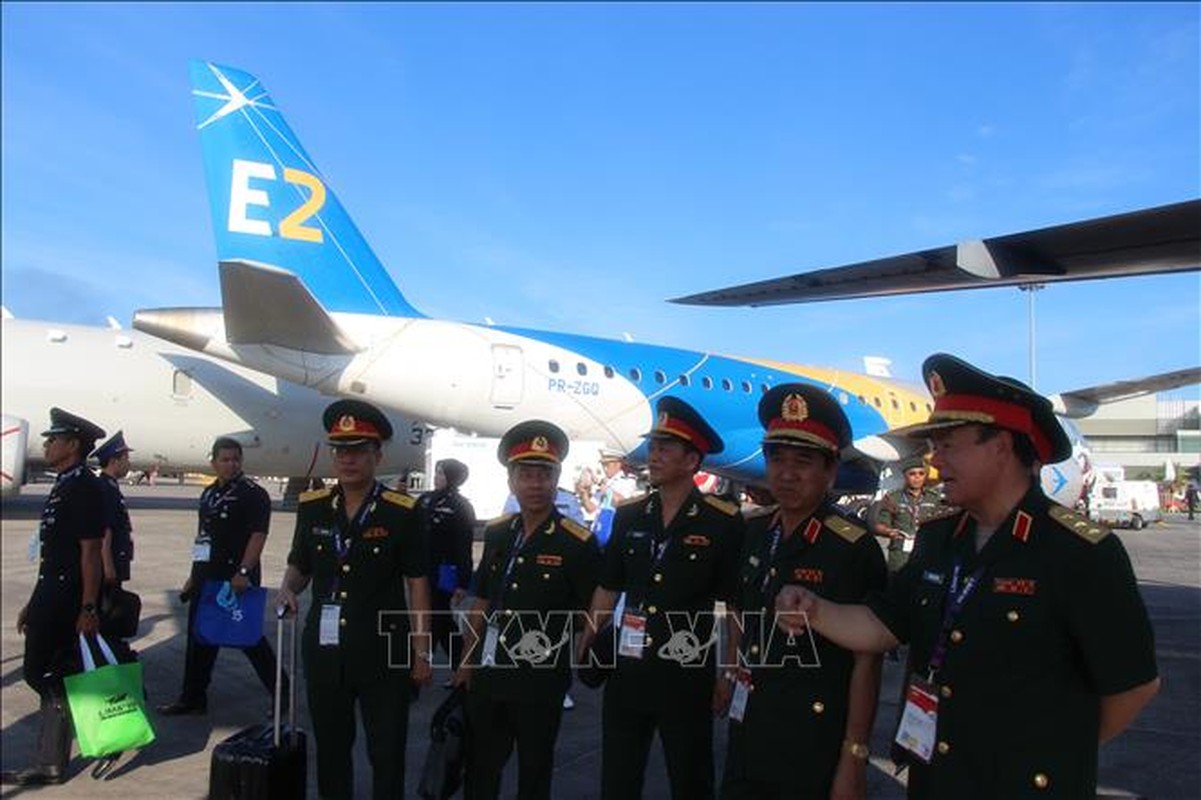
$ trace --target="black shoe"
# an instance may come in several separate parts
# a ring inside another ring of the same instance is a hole
[[[165,716],[194,715],[202,715],[207,713],[207,706],[206,702],[187,702],[182,700],[178,700],[170,704],[157,707],[157,712]]]
[[[0,783],[8,785],[15,785],[34,786],[60,784],[65,780],[62,771],[56,767],[32,767],[24,769],[0,773]]]

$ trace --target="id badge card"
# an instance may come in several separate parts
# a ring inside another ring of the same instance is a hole
[[[902,543],[902,552],[909,553],[914,549],[915,543],[915,537],[905,536]]]
[[[636,612],[625,612],[622,617],[618,654],[622,656],[638,659],[642,659],[646,641],[646,616]]]
[[[489,624],[486,629],[485,638],[481,658],[481,666],[488,667],[495,665],[495,661],[496,651],[499,639],[499,627],[495,624]]]
[[[340,638],[340,606],[335,604],[323,604],[321,610],[319,629],[319,646],[335,646],[339,644]]]
[[[211,543],[206,541],[204,542],[198,542],[193,545],[192,557],[194,562],[209,562],[211,554]]]
[[[27,557],[30,562],[37,562],[40,555],[40,530],[35,530],[32,534],[28,542]]]
[[[915,676],[910,679],[906,694],[906,702],[895,739],[896,744],[913,754],[924,763],[930,763],[936,739],[938,696],[936,686]]]
[[[750,670],[745,668],[739,668],[734,681],[733,692],[728,713],[730,719],[739,722],[743,721],[750,695],[753,689],[752,679]]]

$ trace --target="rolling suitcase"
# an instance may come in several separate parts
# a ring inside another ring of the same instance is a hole
[[[215,746],[211,758],[209,800],[304,800],[306,793],[307,750],[306,734],[296,728],[296,618],[292,617],[289,653],[290,670],[289,724],[281,729],[283,621],[281,616],[277,624],[276,670],[273,723],[250,726],[232,735]]]

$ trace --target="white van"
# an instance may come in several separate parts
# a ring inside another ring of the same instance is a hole
[[[1095,520],[1117,526],[1128,526],[1138,531],[1146,525],[1160,520],[1159,492],[1155,482],[1146,480],[1120,480],[1109,482],[1098,481],[1090,497],[1090,514]]]

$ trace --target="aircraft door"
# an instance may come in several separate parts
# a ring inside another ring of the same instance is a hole
[[[491,402],[494,407],[511,408],[521,402],[523,391],[523,358],[521,348],[515,345],[501,344],[492,344],[492,359],[493,373],[491,393]]]

